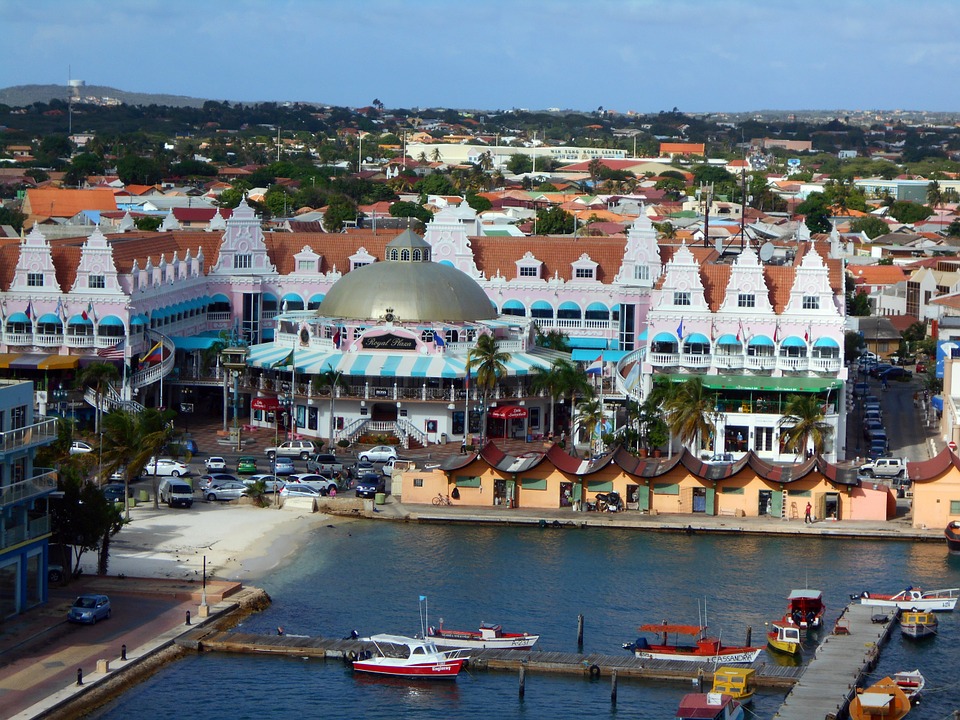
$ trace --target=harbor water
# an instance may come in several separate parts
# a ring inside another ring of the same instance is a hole
[[[754,644],[765,644],[764,622],[782,617],[790,589],[808,587],[823,590],[827,609],[826,635],[852,592],[895,592],[909,585],[929,588],[960,587],[960,558],[950,557],[942,543],[842,541],[818,537],[727,536],[578,528],[572,525],[545,528],[427,525],[369,522],[319,528],[292,561],[253,583],[266,589],[274,601],[269,609],[246,619],[239,631],[272,634],[281,625],[287,634],[345,637],[354,629],[363,635],[381,632],[412,634],[419,632],[418,596],[427,596],[430,624],[474,630],[481,621],[502,623],[505,630],[541,633],[540,649],[576,652],[577,615],[584,614],[584,652],[622,654],[621,643],[637,638],[637,625],[664,621],[694,624],[706,613],[707,624],[725,643],[742,644],[750,627]],[[179,660],[89,717],[122,720],[134,713],[141,720],[180,717],[283,720],[308,717],[407,718],[533,718],[566,716],[672,718],[682,695],[695,689],[688,683],[655,683],[620,679],[616,707],[610,703],[610,679],[528,673],[524,699],[518,697],[518,676],[501,672],[465,672],[452,683],[411,682],[356,676],[342,662],[206,653]],[[924,701],[909,717],[939,720],[960,707],[960,611],[940,614],[940,636],[917,643],[892,633],[874,677],[919,668],[928,681]],[[748,708],[747,718],[772,718],[783,699],[782,692],[762,691]],[[783,662],[765,652],[760,658],[768,663]]]

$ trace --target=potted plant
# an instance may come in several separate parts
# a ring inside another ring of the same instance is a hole
[[[651,421],[647,431],[647,443],[653,450],[654,457],[659,457],[661,453],[661,447],[668,442],[669,437],[665,423],[659,419]]]

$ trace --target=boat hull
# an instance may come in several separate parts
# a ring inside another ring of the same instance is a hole
[[[531,648],[539,639],[538,635],[519,636],[514,638],[505,637],[485,639],[450,637],[434,635],[429,637],[438,648],[488,649],[515,649],[519,650]]]
[[[893,676],[893,680],[904,693],[912,704],[917,704],[920,700],[925,684],[925,680],[919,670],[899,672]]]
[[[368,660],[358,660],[353,662],[353,669],[357,672],[410,679],[435,680],[455,680],[463,666],[463,659],[457,659],[439,663],[408,664],[400,662],[391,662],[395,658],[372,658]]]
[[[875,597],[868,598],[861,598],[861,604],[870,606],[883,607],[895,607],[901,610],[944,611],[953,611],[959,598],[935,598],[905,599],[899,600],[891,598],[887,599]]]
[[[945,527],[945,538],[949,553],[954,554],[960,554],[960,523],[952,522]]]
[[[703,653],[663,650],[653,648],[635,650],[635,656],[642,659],[670,660],[688,662],[718,662],[734,664],[746,664],[753,663],[759,656],[764,648],[740,648],[721,651],[717,653]]]
[[[768,647],[773,650],[784,655],[797,656],[801,654],[801,647],[800,643],[789,641],[781,640],[774,637],[768,637]]]

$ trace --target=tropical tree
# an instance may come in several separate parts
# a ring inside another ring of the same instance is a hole
[[[107,384],[119,378],[119,373],[115,365],[103,362],[95,362],[82,369],[79,373],[76,380],[77,386],[83,388],[93,388],[97,398],[97,405],[95,417],[95,432],[99,434],[102,417],[103,394]]]
[[[793,394],[788,397],[784,416],[780,420],[781,436],[785,449],[795,452],[798,457],[812,445],[813,452],[819,455],[823,455],[827,443],[833,432],[833,427],[825,421],[822,399],[814,394]]]
[[[589,396],[577,406],[576,421],[586,436],[588,443],[593,443],[596,437],[598,428],[602,429],[604,426],[604,419],[603,404],[599,398],[593,396]]]
[[[476,372],[476,381],[481,391],[484,409],[488,407],[488,400],[500,379],[506,375],[506,364],[511,360],[511,354],[499,350],[499,345],[493,335],[485,333],[479,336],[475,346],[468,351],[466,370],[469,376],[474,368]],[[483,436],[487,436],[486,417],[486,409],[484,413],[482,432]]]
[[[108,475],[122,470],[124,478],[125,496],[129,498],[129,484],[132,479],[139,477],[150,458],[158,456],[175,437],[172,420],[175,414],[173,410],[161,411],[148,407],[138,415],[125,410],[116,410],[104,416],[104,474]],[[157,476],[154,468],[153,480],[154,502],[155,509],[159,507],[157,495]],[[129,520],[129,506],[126,511],[126,519]]]
[[[314,376],[312,383],[314,388],[318,391],[323,388],[329,388],[330,396],[329,439],[328,451],[334,452],[335,445],[334,428],[334,404],[336,396],[336,389],[339,388],[347,389],[349,386],[341,371],[336,371],[329,368]]]
[[[694,377],[679,384],[664,403],[667,424],[680,441],[694,452],[702,445],[703,438],[710,436],[715,429],[711,419],[716,396],[709,393],[700,377]]]
[[[102,575],[107,573],[110,538],[118,532],[124,523],[120,514],[92,481],[82,479],[76,470],[63,473],[58,483],[58,488],[64,495],[53,507],[51,515],[52,532],[56,543],[73,547],[73,567],[76,574],[82,556],[87,551],[98,551],[97,573]]]
[[[551,402],[549,432],[552,436],[555,431],[556,411],[555,413],[556,400],[564,393],[563,377],[565,373],[565,367],[572,364],[562,359],[556,359],[550,368],[536,367],[531,379],[531,389],[537,393],[545,392],[549,397]]]
[[[540,347],[566,352],[569,351],[569,338],[567,334],[559,330],[551,329],[544,334],[537,325],[536,330],[535,344]]]

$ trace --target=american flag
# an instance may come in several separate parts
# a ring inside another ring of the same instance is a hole
[[[97,354],[99,357],[107,359],[124,359],[125,339],[121,339],[118,343],[112,346],[99,350]]]

